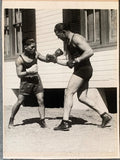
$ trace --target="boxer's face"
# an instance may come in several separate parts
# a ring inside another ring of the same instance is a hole
[[[64,31],[55,31],[56,36],[60,39],[64,41],[66,40],[66,36]]]
[[[30,43],[30,44],[25,46],[25,51],[29,52],[31,55],[35,53],[36,46],[35,43]]]

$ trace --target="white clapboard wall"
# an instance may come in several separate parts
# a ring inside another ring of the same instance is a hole
[[[62,41],[57,38],[54,33],[54,25],[57,23],[62,22],[62,10],[57,10],[59,11],[53,10],[36,10],[36,27],[37,47],[38,51],[45,55],[48,53],[53,54],[54,52],[57,48],[62,48],[63,50],[63,45]],[[107,50],[109,51],[105,51],[95,52],[95,53],[93,57],[91,57],[91,62],[93,66],[94,70],[93,76],[90,82],[90,86],[93,87],[115,87],[117,82],[116,83],[117,73],[117,54],[118,54],[116,50]],[[72,72],[72,70],[71,70],[66,67],[60,66],[61,65],[51,64],[39,63],[39,71],[44,84],[45,89],[46,88],[66,88],[67,84],[68,81]]]
[[[93,75],[90,82],[90,86],[93,87],[105,88],[110,87],[108,88],[113,87],[117,87],[118,83],[117,81],[118,77],[118,51],[116,50],[109,50],[105,51],[102,51],[96,52],[95,51],[94,56],[91,57],[91,62],[94,70]]]
[[[54,25],[57,23],[62,22],[62,10],[57,10],[59,11],[53,10],[36,10],[36,32],[37,50],[42,53],[41,54],[45,55],[49,53],[49,54],[53,54],[56,49],[59,48],[63,49],[63,45],[62,41],[58,39],[55,35],[54,30]],[[118,64],[117,57],[118,53],[116,49],[112,50],[109,50],[96,52],[95,51],[94,56],[91,57],[91,62],[93,66],[94,70],[93,75],[90,81],[90,87],[93,88],[108,88],[117,87],[117,77],[118,73],[117,68],[117,62]],[[62,66],[55,64],[50,63],[46,63],[39,61],[38,66],[39,64],[39,72],[43,83],[43,87],[46,88],[66,88],[70,77],[73,70],[69,69],[68,67]],[[14,98],[12,89],[18,89],[19,87],[19,79],[16,74],[15,62],[13,61],[11,62],[5,62],[3,66],[4,68],[4,80],[3,78],[4,86],[4,94],[6,98],[6,103],[9,104],[14,101],[15,97]]]
[[[62,10],[36,10],[36,33],[37,49],[40,53],[44,55],[48,54],[52,54],[54,53],[56,49],[60,48],[63,49],[63,42],[57,38],[57,37],[54,32],[54,26],[58,23],[62,22]],[[55,64],[50,63],[46,64],[44,62],[40,62],[39,65],[39,72],[43,81],[43,86],[46,88],[65,88],[67,84],[66,83],[70,77],[72,71],[66,67]]]
[[[118,52],[115,50],[111,50],[109,51],[95,52],[93,57],[91,57],[91,62],[94,70],[93,75],[90,81],[90,87],[102,88],[117,87],[117,77],[118,73],[117,68],[117,59],[115,55]],[[67,86],[67,84],[73,70],[72,70],[67,67],[56,64],[50,63],[46,63],[39,61],[38,66],[39,64],[39,73],[41,77],[44,87],[45,88],[66,88]],[[14,61],[10,62],[5,62],[4,65],[4,76],[3,81],[6,88],[18,88],[19,86],[19,79],[16,74],[16,70],[15,63]]]

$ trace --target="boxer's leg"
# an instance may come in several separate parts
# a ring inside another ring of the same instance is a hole
[[[73,74],[70,79],[68,85],[68,86],[65,92],[64,103],[64,109],[63,120],[58,127],[55,127],[54,130],[62,130],[66,131],[70,129],[69,128],[71,127],[70,121],[69,123],[69,118],[70,114],[73,104],[73,97],[74,93],[78,90],[79,87],[83,85],[84,81],[85,80],[80,77]]]
[[[99,104],[94,103],[96,102],[92,100],[87,96],[88,90],[88,81],[86,81],[81,88],[79,88],[78,92],[77,90],[77,95],[80,102],[84,103],[86,105],[91,108],[99,114],[102,119],[102,122],[101,127],[103,128],[109,123],[112,118],[110,115],[103,110],[98,109],[100,108],[97,109],[97,105]]]
[[[45,112],[44,99],[43,100],[44,95],[43,92],[39,92],[41,93],[36,94],[37,100],[39,105],[38,110],[40,117],[40,125],[43,129],[44,128],[46,127],[45,118]]]
[[[18,111],[20,107],[20,106],[24,100],[24,95],[19,95],[17,101],[14,105],[12,109],[12,111],[9,122],[8,127],[8,128],[12,128],[14,126],[13,121],[14,123],[14,118]]]

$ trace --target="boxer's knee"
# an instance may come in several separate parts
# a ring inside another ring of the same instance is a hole
[[[44,100],[43,96],[44,98],[43,93],[37,95],[37,99],[38,103],[40,106],[44,104]]]
[[[81,94],[78,98],[79,101],[83,103],[85,103],[87,100],[87,95],[83,94]]]
[[[69,96],[69,95],[73,96],[74,95],[74,91],[68,88],[66,89],[65,90],[65,96]]]
[[[45,103],[44,102],[42,98],[37,100],[39,101],[38,102],[39,106],[41,106]]]
[[[17,104],[20,105],[22,104],[24,100],[24,96],[18,96]]]

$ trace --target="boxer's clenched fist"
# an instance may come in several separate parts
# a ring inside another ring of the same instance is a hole
[[[76,62],[73,60],[69,60],[67,63],[67,65],[69,68],[73,68]]]
[[[38,68],[37,64],[34,64],[33,66],[27,69],[26,70],[27,73],[32,74],[37,73],[38,72]]]
[[[46,61],[49,62],[57,63],[57,57],[55,55],[47,54],[46,57]]]

